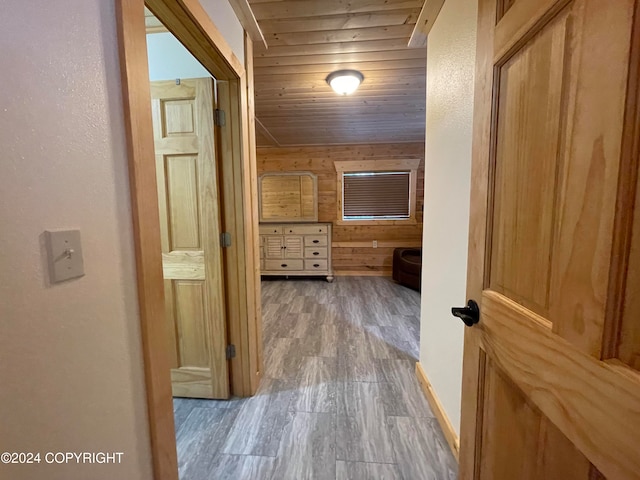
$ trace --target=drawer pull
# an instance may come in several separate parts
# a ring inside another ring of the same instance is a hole
[[[313,252],[313,255],[317,256],[318,255],[321,253],[317,252]]]
[[[320,242],[320,241],[316,239],[315,241],[314,239],[312,243],[316,244]]]
[[[316,268],[317,268],[321,265],[317,264],[312,265]]]
[[[285,268],[289,265],[286,264],[281,264],[281,267]]]

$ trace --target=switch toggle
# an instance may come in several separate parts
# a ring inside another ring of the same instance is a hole
[[[48,259],[50,279],[51,283],[56,283],[83,276],[84,270],[80,234],[80,230],[67,230],[65,231],[45,231],[45,237]]]

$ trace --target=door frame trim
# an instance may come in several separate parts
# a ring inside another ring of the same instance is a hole
[[[219,164],[224,219],[222,229],[232,234],[233,245],[223,250],[225,271],[228,341],[236,346],[237,355],[230,363],[230,384],[233,395],[246,396],[254,394],[257,389],[262,369],[260,289],[259,264],[255,263],[259,255],[257,228],[257,178],[249,118],[247,72],[226,41],[197,0],[147,0],[146,4],[195,57],[219,80],[227,84],[231,111],[227,118],[227,134],[233,139],[231,148],[223,152]],[[164,318],[164,294],[152,124],[149,74],[148,70],[144,11],[145,0],[117,0],[116,5],[120,62],[129,171],[140,322],[154,479],[178,480],[175,432],[168,352]],[[250,40],[245,36],[245,41],[250,48]]]

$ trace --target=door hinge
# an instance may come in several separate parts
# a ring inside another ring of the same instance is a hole
[[[214,118],[214,122],[216,126],[225,126],[226,124],[226,120],[225,113],[223,110],[217,109],[216,108]]]
[[[230,247],[231,245],[231,234],[227,232],[223,232],[221,235],[221,246],[224,247]]]
[[[230,359],[235,358],[236,354],[236,350],[235,345],[231,344],[228,344],[226,348],[226,359]]]

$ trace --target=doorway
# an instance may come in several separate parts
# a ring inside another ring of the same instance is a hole
[[[198,2],[187,1],[147,0],[146,5],[218,82],[219,103],[225,111],[225,123],[217,142],[221,230],[230,241],[230,246],[223,248],[221,256],[222,274],[221,279],[225,287],[222,301],[227,322],[227,344],[235,347],[236,356],[229,360],[229,392],[239,396],[250,396],[256,391],[261,375],[261,337],[260,288],[256,265],[258,255],[257,230],[257,204],[255,162],[252,157],[251,128],[253,116],[248,99],[252,94],[247,81],[250,76]],[[156,173],[150,87],[147,61],[144,0],[119,0],[118,5],[119,36],[121,47],[121,64],[127,132],[138,287],[153,461],[156,478],[177,479],[177,463],[171,388],[169,342],[165,319],[164,284]],[[252,42],[245,37],[245,48],[250,51]]]

